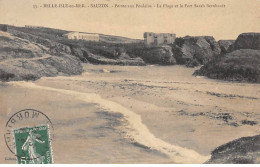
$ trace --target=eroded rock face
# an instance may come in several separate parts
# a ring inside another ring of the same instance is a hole
[[[176,39],[175,44],[173,47],[174,55],[175,58],[177,62],[177,64],[192,64],[189,62],[198,62],[198,64],[205,64],[210,61],[213,57],[219,54],[220,54],[221,50],[218,44],[213,37],[207,36],[197,37],[193,37],[187,36],[185,37]]]
[[[82,67],[79,60],[69,54],[70,50],[66,47],[61,45],[55,44],[51,44],[51,49],[39,43],[34,43],[29,40],[13,36],[9,33],[0,31],[0,80],[4,81],[23,80],[33,80],[38,79],[43,76],[56,76],[60,74],[65,75],[77,75],[82,73]],[[48,41],[48,44],[52,43],[52,41]],[[55,48],[56,45],[59,48]]]
[[[172,48],[169,46],[161,46],[159,47],[148,47],[141,49],[138,50],[137,56],[141,57],[146,63],[151,64],[168,65],[172,65],[176,64],[176,59],[174,57],[174,53],[173,55]]]
[[[89,61],[87,59],[86,55],[84,55],[84,52],[81,48],[77,47],[71,47],[72,55],[73,55],[78,58],[84,63],[89,63]]]
[[[97,55],[92,53],[86,49],[83,50],[85,58],[91,63],[96,64],[114,65],[121,65],[138,66],[142,66],[146,65],[144,61],[140,58],[138,57],[134,58],[130,58],[129,56],[124,54],[120,55],[117,59],[113,59],[107,58],[101,55]]]
[[[46,38],[41,37],[27,33],[21,32],[22,31],[18,31],[11,29],[8,31],[15,36],[21,39],[24,39],[30,41],[30,42],[35,44],[41,47],[45,47],[42,49],[44,49],[54,54],[58,54],[62,53],[71,54],[71,50],[69,46],[56,42]]]
[[[260,83],[260,65],[259,67],[260,61],[260,33],[244,33],[240,34],[234,43],[230,45],[231,41],[219,41],[220,45],[222,48],[222,53],[227,52],[212,60],[199,70],[194,73],[196,75],[202,75],[206,76],[210,78],[217,79],[232,81],[247,82]]]
[[[202,75],[215,79],[220,79],[229,81],[233,81],[252,82],[260,83],[260,50],[245,49],[241,49],[232,52],[220,57],[213,60],[194,73],[196,75]]]
[[[224,54],[228,53],[230,48],[235,42],[235,40],[219,40],[218,43],[220,47],[222,55],[223,54]]]
[[[244,34],[240,34],[236,40],[232,48],[231,47],[231,51],[237,50],[240,49],[249,49],[260,50],[260,33],[242,33]]]

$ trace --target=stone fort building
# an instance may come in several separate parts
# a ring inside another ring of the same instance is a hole
[[[144,35],[144,40],[145,44],[150,45],[157,45],[170,44],[174,43],[176,38],[176,34],[164,33],[157,33],[149,32],[145,32]]]

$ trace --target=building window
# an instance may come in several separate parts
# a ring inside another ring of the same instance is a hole
[[[164,41],[165,45],[167,43],[167,39],[165,39]]]
[[[154,41],[155,46],[156,45],[158,45],[158,40],[156,38]]]

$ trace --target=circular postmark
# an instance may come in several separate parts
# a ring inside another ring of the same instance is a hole
[[[4,137],[6,145],[10,151],[17,157],[17,163],[51,163],[53,162],[51,145],[51,141],[54,137],[52,131],[54,131],[53,125],[50,119],[47,115],[40,111],[33,109],[25,109],[17,112],[12,115],[8,120],[6,124]]]

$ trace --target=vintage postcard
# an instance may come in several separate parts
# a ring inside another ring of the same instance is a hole
[[[260,0],[254,0],[0,0],[0,156],[0,164],[260,164]]]

